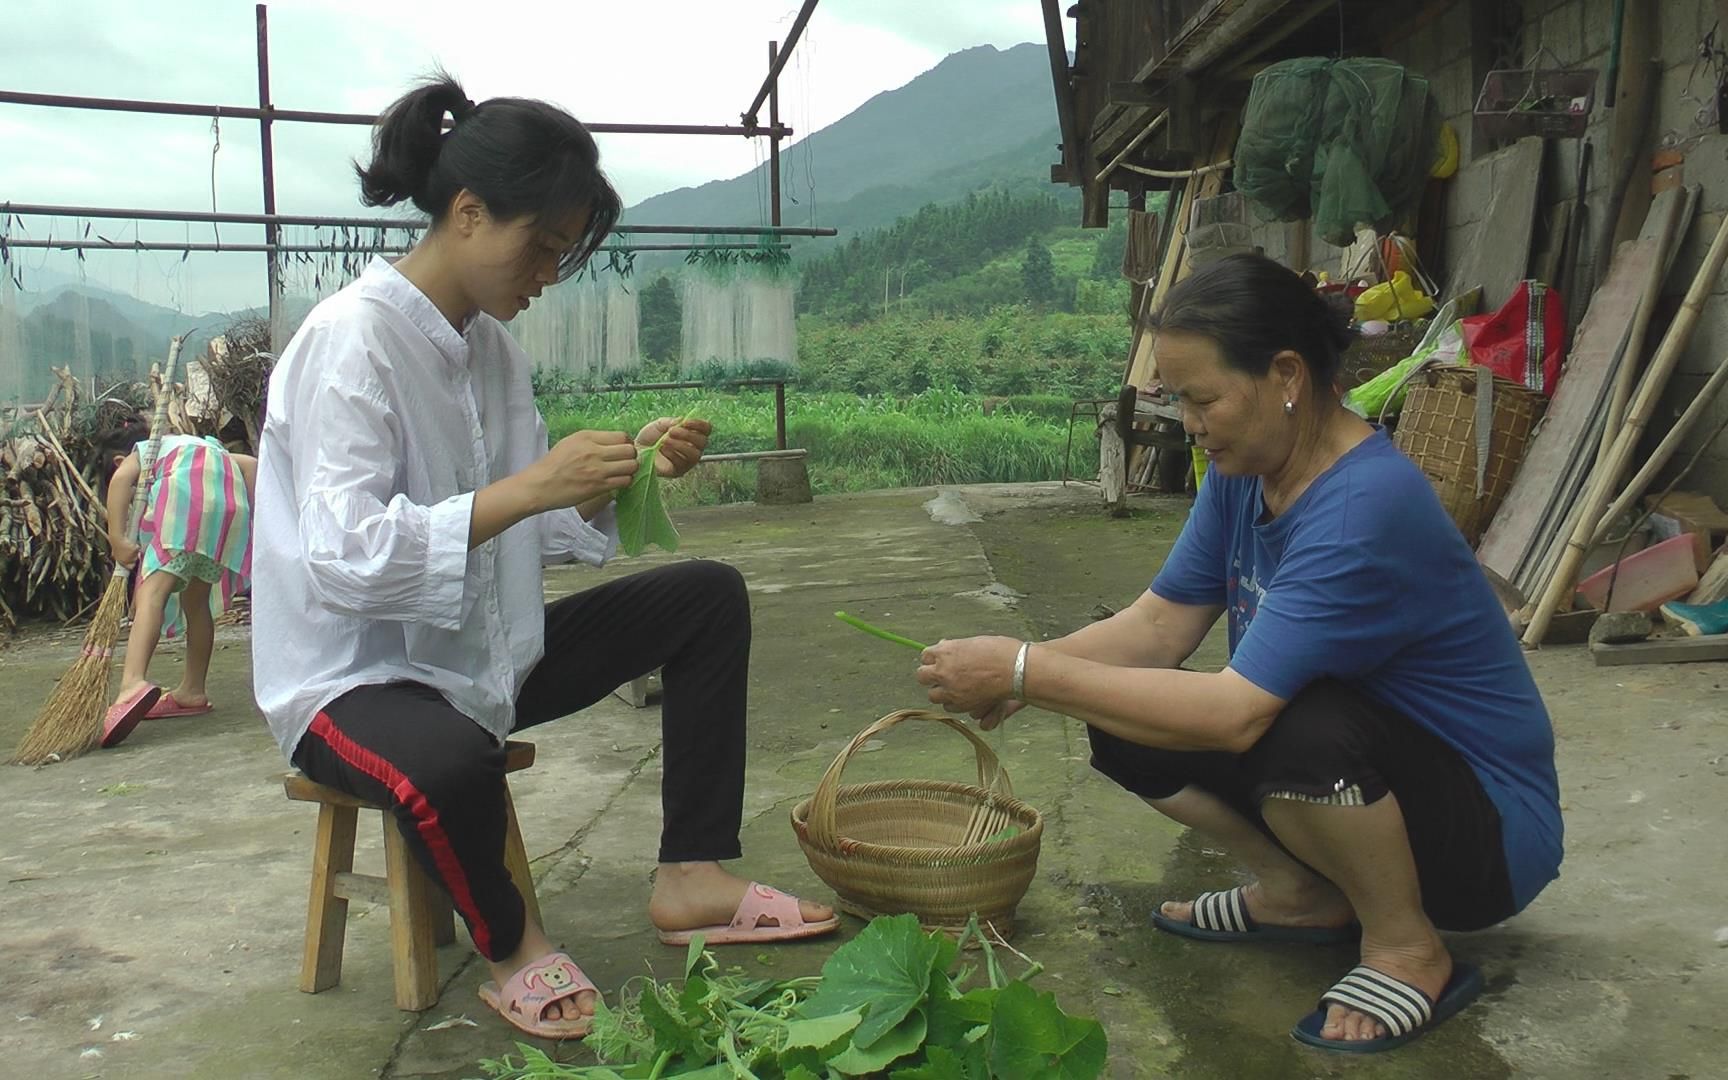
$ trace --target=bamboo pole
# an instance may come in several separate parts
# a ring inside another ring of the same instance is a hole
[[[1660,469],[1665,466],[1686,436],[1704,415],[1723,386],[1728,384],[1728,357],[1725,357],[1639,471],[1616,500],[1606,510],[1591,537],[1590,547],[1601,541],[1616,520],[1630,508],[1647,489]]]
[[[1676,233],[1688,199],[1682,190],[1678,197],[1665,204],[1668,209],[1667,219],[1657,223],[1659,234],[1653,269],[1639,303],[1625,353],[1617,371],[1603,434],[1598,446],[1595,467],[1600,468],[1607,459],[1625,416],[1639,372],[1637,360],[1642,353],[1655,307],[1659,301],[1673,252],[1682,240]]]
[[[1545,636],[1553,615],[1576,582],[1577,574],[1606,507],[1609,492],[1625,469],[1662,392],[1696,326],[1703,307],[1728,257],[1728,214],[1724,215],[1704,261],[1694,278],[1683,304],[1639,385],[1630,416],[1615,441],[1607,460],[1594,470],[1579,506],[1578,518],[1557,567],[1541,597],[1522,641],[1526,647],[1537,647]]]

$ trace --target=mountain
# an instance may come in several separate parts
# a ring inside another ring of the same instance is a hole
[[[75,372],[95,374],[99,382],[129,380],[146,376],[151,363],[164,360],[171,336],[187,334],[181,360],[183,365],[201,356],[210,338],[223,330],[234,317],[226,314],[189,315],[50,271],[33,271],[36,290],[17,293],[24,354],[22,369],[0,383],[0,397],[20,396],[23,400],[38,400],[53,384],[52,367],[70,365]]]
[[[1051,195],[1048,172],[1059,138],[1045,46],[1027,43],[1003,50],[987,45],[956,52],[904,86],[877,95],[839,121],[781,149],[784,223],[835,226],[847,233],[888,225],[930,202],[948,202],[988,187]],[[634,224],[751,224],[763,220],[769,167],[765,164],[738,177],[660,194],[627,209],[623,221]]]

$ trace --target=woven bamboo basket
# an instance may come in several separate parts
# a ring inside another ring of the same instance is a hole
[[[836,892],[840,909],[863,919],[912,912],[927,930],[938,929],[957,935],[974,913],[1005,939],[1014,934],[1016,909],[1034,877],[1044,825],[1039,811],[1013,797],[1010,781],[995,752],[967,726],[943,714],[922,710],[899,710],[880,719],[856,735],[825,772],[812,796],[794,807],[790,820],[813,871]],[[848,761],[871,739],[910,719],[940,723],[966,737],[974,747],[978,784],[908,779],[842,785],[841,778]],[[993,840],[1010,825],[1019,828],[1014,836]]]
[[[1510,488],[1547,401],[1540,393],[1493,375],[1491,399],[1492,414],[1487,459],[1479,476],[1478,378],[1490,374],[1483,368],[1436,364],[1415,375],[1396,428],[1394,442],[1429,478],[1446,510],[1473,548],[1478,542]]]

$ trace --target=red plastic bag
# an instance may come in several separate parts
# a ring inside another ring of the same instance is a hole
[[[1560,374],[1565,328],[1565,309],[1560,294],[1535,279],[1521,281],[1511,298],[1495,314],[1472,316],[1461,320],[1470,362],[1489,367],[1495,374],[1551,397]]]

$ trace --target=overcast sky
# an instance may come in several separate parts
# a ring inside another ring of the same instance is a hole
[[[798,0],[524,0],[381,2],[346,0],[277,0],[269,5],[272,98],[279,108],[375,113],[435,63],[444,65],[477,101],[497,94],[545,97],[590,122],[736,124],[766,75],[768,40],[784,38],[797,12]],[[255,106],[254,4],[246,0],[6,0],[6,29],[0,36],[0,88],[36,92]],[[209,120],[0,105],[0,202],[210,209],[214,136]],[[1028,0],[821,0],[782,79],[782,119],[803,135],[836,121],[875,95],[902,85],[956,50],[987,43],[1003,48],[1043,38],[1039,5]],[[91,255],[82,272],[104,285],[193,313],[262,302],[262,257],[234,254],[192,256]],[[746,173],[766,152],[766,141],[740,138],[600,135],[603,164],[629,204],[667,190]],[[278,211],[286,213],[360,213],[348,160],[366,153],[367,128],[283,123],[274,127]],[[217,209],[238,212],[262,210],[257,123],[223,121],[213,175]],[[140,226],[144,239],[213,239],[209,226]],[[68,254],[22,253],[27,268],[79,272]],[[134,236],[132,225],[109,221],[95,227],[111,238]],[[263,239],[260,231],[229,228],[222,235],[228,242]],[[64,219],[51,223],[57,236],[81,227]],[[30,235],[45,235],[51,222],[30,219]]]

